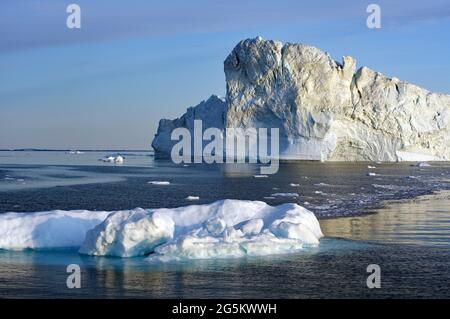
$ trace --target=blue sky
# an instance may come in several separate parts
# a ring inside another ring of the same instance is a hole
[[[90,149],[148,149],[161,117],[174,118],[180,116],[188,106],[194,105],[214,94],[225,95],[225,80],[223,72],[223,61],[239,40],[260,35],[267,39],[312,44],[330,53],[333,58],[340,61],[343,55],[355,56],[359,66],[365,65],[378,71],[424,87],[431,90],[450,94],[450,5],[448,0],[425,1],[339,1],[241,0],[159,1],[143,0],[127,1],[105,0],[1,0],[0,5],[0,148],[20,148],[24,147]],[[66,6],[75,2],[81,6],[82,29],[67,29],[66,24]],[[366,28],[366,6],[371,3],[379,4],[382,11],[382,29]]]

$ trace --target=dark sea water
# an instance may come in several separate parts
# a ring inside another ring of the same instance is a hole
[[[75,251],[0,251],[0,297],[87,298],[107,297],[172,298],[218,297],[235,298],[288,298],[407,297],[430,298],[450,297],[450,217],[449,200],[442,197],[438,207],[428,212],[427,207],[434,207],[436,201],[431,197],[410,216],[407,208],[401,215],[386,212],[389,222],[369,221],[370,216],[358,217],[381,207],[386,200],[410,199],[440,190],[450,189],[450,163],[431,163],[431,167],[420,167],[407,163],[327,163],[309,162],[281,163],[279,172],[266,178],[254,178],[259,172],[258,166],[238,165],[175,165],[168,161],[155,160],[150,152],[124,152],[125,164],[119,165],[98,162],[106,153],[67,154],[63,152],[0,152],[0,212],[30,212],[60,209],[114,210],[136,208],[176,207],[193,204],[185,200],[186,196],[200,196],[199,204],[227,198],[255,200],[262,200],[271,205],[294,202],[311,210],[323,221],[323,229],[326,236],[318,247],[290,255],[227,260],[205,260],[180,263],[150,264],[142,258],[125,259],[81,256]],[[68,289],[66,285],[66,266],[73,262],[82,267],[82,289]],[[382,270],[382,289],[368,289],[366,285],[366,265],[379,264]],[[273,193],[299,193],[298,197],[273,197]],[[148,181],[169,181],[170,185],[150,185]],[[405,241],[405,236],[416,240]],[[369,177],[369,171],[377,175]],[[406,227],[413,224],[419,227]],[[425,214],[427,219],[419,218]]]

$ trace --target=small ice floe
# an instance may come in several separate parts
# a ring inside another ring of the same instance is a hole
[[[431,167],[431,165],[429,163],[425,162],[421,162],[416,165],[419,167]]]
[[[321,182],[313,185],[315,186],[322,187],[327,187],[332,185],[325,183]]]
[[[183,167],[189,167],[189,165],[185,164],[184,163]]]
[[[321,191],[316,191],[318,190],[314,191],[315,194],[325,194]]]
[[[66,153],[70,154],[74,154],[79,155],[80,154],[84,154],[84,152],[76,150],[73,150]]]
[[[377,167],[373,166],[370,166],[370,165],[366,167],[369,169],[374,169]]]
[[[408,179],[419,179],[419,177],[417,176],[408,176],[404,178]]]
[[[277,187],[273,187],[272,190],[279,190],[279,188]]]
[[[376,176],[377,174],[373,172],[370,172],[366,175],[369,176]]]
[[[267,175],[254,175],[255,178],[266,178],[269,176]]]
[[[275,197],[271,196],[267,196],[262,198],[266,199],[275,199]]]
[[[376,184],[372,184],[373,187],[378,188],[390,190],[397,191],[404,190],[408,190],[411,188],[404,186],[394,185],[390,184],[386,185]]]
[[[297,193],[275,193],[270,195],[273,197],[297,197],[300,195]]]
[[[122,164],[124,161],[124,157],[120,156],[109,156],[101,159],[99,160],[105,162],[109,163]]]
[[[189,201],[195,201],[200,199],[200,197],[198,196],[187,196],[185,199]]]
[[[305,205],[310,205],[310,203],[306,201],[302,203]]]
[[[300,187],[300,184],[292,183],[288,184],[292,187]]]
[[[170,182],[168,181],[149,181],[148,184],[157,185],[170,185]]]

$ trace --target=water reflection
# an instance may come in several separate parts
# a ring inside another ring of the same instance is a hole
[[[406,202],[393,202],[388,205],[374,214],[358,217],[351,217],[328,220],[321,221],[321,226],[324,233],[328,236],[332,236],[364,240],[412,244],[431,245],[450,247],[450,192],[443,192],[436,195],[425,196]]]

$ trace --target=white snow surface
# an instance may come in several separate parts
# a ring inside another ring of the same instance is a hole
[[[68,211],[54,210],[56,211],[25,213],[10,213],[0,214],[0,249],[16,250],[31,249],[45,249],[79,247],[85,238],[86,232],[105,220],[111,212],[101,211]]]
[[[55,211],[28,213],[8,213],[0,215],[0,249],[16,250],[33,249],[79,248],[81,254],[104,256],[128,257],[149,255],[149,261],[161,261],[195,259],[230,258],[287,253],[291,253],[302,249],[306,246],[319,244],[319,239],[323,236],[318,221],[312,212],[294,203],[288,203],[273,207],[261,201],[232,200],[228,199],[202,205],[193,205],[176,208],[144,209],[140,208],[112,212],[102,211]]]

